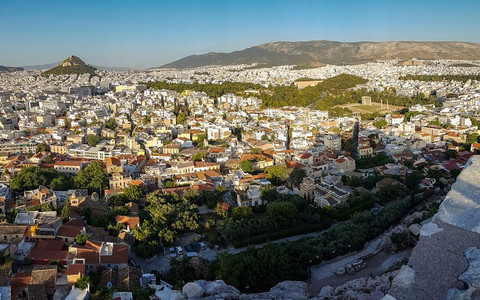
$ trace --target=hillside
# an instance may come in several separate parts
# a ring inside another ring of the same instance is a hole
[[[24,69],[20,67],[8,67],[0,65],[0,72],[10,72],[19,71],[23,71]]]
[[[164,68],[187,68],[214,65],[250,64],[255,63],[269,65],[295,65],[309,67],[324,64],[332,64],[336,65],[355,64],[391,59],[409,60],[415,58],[428,60],[435,59],[451,59],[474,60],[480,59],[480,44],[463,42],[411,42],[407,41],[397,42],[341,42],[320,40],[322,41],[290,42],[276,42],[259,45],[239,51],[228,53],[218,53],[212,52],[201,55],[192,55],[162,66]]]
[[[49,75],[78,74],[84,74],[88,73],[94,76],[97,69],[84,63],[81,59],[75,56],[71,56],[61,62],[55,67],[42,73],[42,75]]]

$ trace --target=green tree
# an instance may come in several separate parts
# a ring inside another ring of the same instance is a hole
[[[46,156],[41,162],[44,164],[54,164],[55,162],[52,157],[48,156]]]
[[[158,251],[159,245],[157,241],[146,241],[148,242],[144,242],[136,244],[133,248],[134,252],[140,257],[145,259],[153,257]]]
[[[382,118],[383,119],[377,120],[379,121],[374,122],[374,126],[378,128],[379,129],[386,127],[388,124],[386,120]]]
[[[421,181],[424,177],[423,173],[419,171],[415,170],[406,174],[405,180],[405,184],[408,189],[413,190],[416,188],[417,188]]]
[[[91,279],[89,276],[84,276],[80,278],[79,278],[75,284],[75,287],[79,289],[83,290],[87,289],[90,284],[92,284]]]
[[[54,178],[48,186],[53,190],[58,191],[66,191],[70,189],[74,188],[74,186],[73,182],[71,178],[66,176],[59,176],[61,177]]]
[[[80,245],[85,245],[85,244],[88,240],[89,239],[89,235],[87,234],[78,234],[75,238],[75,242]]]
[[[184,124],[185,116],[185,114],[183,113],[179,113],[176,118],[176,123],[179,124]]]
[[[74,183],[77,188],[88,189],[89,193],[96,192],[101,196],[103,195],[105,189],[107,189],[109,184],[108,175],[104,172],[103,167],[99,162],[93,162],[88,166],[84,169],[80,171],[74,179]]]
[[[44,143],[39,143],[38,145],[37,143],[36,149],[36,153],[43,152],[47,151],[48,148],[46,144]]]
[[[88,135],[87,138],[87,144],[92,147],[96,146],[100,140],[100,138],[96,135]]]
[[[142,196],[145,191],[145,189],[141,187],[134,185],[129,185],[129,186],[125,188],[122,192],[123,195],[127,203],[128,202],[138,202],[139,198]]]
[[[254,171],[254,169],[251,162],[249,160],[245,160],[241,162],[240,161],[239,167],[245,172],[249,173],[253,173]]]
[[[134,230],[134,236],[139,240],[143,240],[156,235],[167,243],[172,243],[177,237],[179,233],[187,232],[196,230],[199,226],[197,213],[198,207],[190,203],[186,199],[180,198],[176,193],[168,193],[163,195],[159,195],[155,193],[151,193],[147,195],[147,205],[144,210],[147,213],[140,229],[138,226]]]
[[[108,119],[107,123],[106,123],[105,127],[111,130],[115,130],[117,128],[117,124],[116,119],[112,117],[113,118]]]
[[[10,185],[12,189],[18,192],[22,192],[26,190],[29,190],[37,188],[41,185],[45,186],[49,186],[53,180],[65,176],[53,169],[46,169],[32,166],[23,169],[14,176],[11,180]]]
[[[469,144],[476,143],[478,140],[478,135],[479,137],[478,133],[472,133],[467,136],[466,143]]]
[[[216,214],[222,218],[224,218],[228,217],[229,212],[229,208],[230,208],[228,203],[224,202],[220,203],[220,202],[216,204],[216,206],[215,210]]]
[[[445,153],[445,159],[448,160],[453,158],[454,159],[458,156],[458,152],[456,150],[452,149],[448,149]]]
[[[147,117],[146,115],[143,119],[143,124],[146,125],[151,123],[151,117],[149,114]]]
[[[239,288],[251,292],[264,291],[283,280],[294,279],[301,266],[291,261],[285,247],[277,244],[268,244],[259,249],[249,248],[247,250],[236,255],[229,254],[226,252],[218,252],[217,259],[218,268],[215,273],[216,278],[222,279],[226,282]]]
[[[165,188],[172,188],[177,186],[177,185],[173,178],[167,178],[163,180],[162,181],[162,182]]]
[[[63,220],[65,222],[69,220],[70,210],[70,203],[68,199],[67,199],[62,207],[61,212],[61,217]]]
[[[290,174],[289,170],[285,164],[279,164],[281,165],[277,165],[270,167],[269,167],[264,171],[267,173],[266,178],[273,184],[277,186],[283,184],[288,178]]]
[[[233,219],[238,220],[246,218],[252,218],[253,216],[253,211],[251,207],[245,206],[238,206],[240,207],[235,207],[232,212],[232,215]]]
[[[192,156],[192,160],[195,161],[203,161],[205,159],[206,155],[205,153],[201,153],[199,152],[197,153]]]
[[[288,178],[288,180],[292,185],[297,186],[301,183],[306,176],[306,173],[304,169],[297,168],[295,167],[293,171],[290,174]]]
[[[275,186],[271,185],[262,185],[260,189],[260,199],[261,197],[262,201],[269,202],[277,200],[278,196],[279,198],[279,194],[276,190]]]
[[[267,203],[267,213],[269,218],[283,224],[290,224],[294,219],[297,213],[297,209],[294,203],[286,201],[275,201]]]

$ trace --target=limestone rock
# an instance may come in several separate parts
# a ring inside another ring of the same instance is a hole
[[[320,291],[317,296],[320,300],[327,298],[327,299],[333,296],[334,289],[330,286],[324,286]]]
[[[183,286],[182,293],[189,299],[197,299],[203,297],[206,292],[202,284],[200,280],[199,281],[191,282],[188,283]]]
[[[227,284],[222,280],[216,280],[212,282],[207,282],[205,286],[206,293],[209,295],[224,294],[232,294],[232,295],[236,294],[237,296],[240,294],[239,290],[234,287]]]
[[[296,281],[285,281],[279,283],[270,290],[269,294],[275,299],[304,299],[308,298],[308,290],[306,282]]]

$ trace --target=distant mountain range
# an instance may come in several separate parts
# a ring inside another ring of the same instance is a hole
[[[393,59],[408,60],[414,58],[428,60],[441,59],[480,60],[480,44],[464,42],[413,42],[409,41],[387,42],[342,42],[321,40],[319,41],[293,42],[272,42],[229,53],[218,53],[212,52],[200,55],[191,55],[160,67],[163,68],[188,68],[212,65],[227,65],[259,63],[267,66],[284,65],[294,65],[306,67],[315,67],[325,64],[342,65],[357,64],[376,61]]]
[[[0,72],[8,72],[19,71],[23,71],[24,69],[20,67],[8,67],[0,65]]]

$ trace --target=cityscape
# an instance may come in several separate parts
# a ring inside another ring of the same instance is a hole
[[[0,300],[149,299],[476,299],[478,295],[478,264],[480,257],[480,184],[480,40],[467,21],[455,25],[459,33],[425,23],[424,31],[414,32],[396,12],[398,3],[381,6],[375,1],[346,1],[364,13],[383,12],[384,31],[366,21],[351,39],[349,33],[359,24],[351,20],[335,26],[314,17],[319,9],[339,14],[340,5],[305,1],[297,13],[312,20],[304,24],[297,20],[259,21],[271,5],[279,5],[278,18],[292,8],[284,1],[264,1],[254,13],[247,7],[206,1],[202,7],[194,0],[184,14],[191,18],[174,30],[181,38],[152,30],[147,38],[143,26],[160,26],[165,23],[150,16],[157,10],[175,12],[188,4],[148,1],[127,11],[100,4],[91,15],[73,16],[67,28],[52,28],[52,38],[40,41],[22,26],[1,32],[7,42],[0,54]],[[139,30],[129,43],[126,37],[92,35],[91,46],[86,47],[84,37],[92,25]],[[42,18],[36,14],[37,2],[23,12],[39,22],[37,33],[49,32],[44,17],[62,10],[56,6]],[[218,7],[225,29],[195,15]],[[480,11],[479,4],[466,1],[457,13],[471,14]],[[434,11],[442,17],[452,4],[441,1]],[[65,10],[77,9],[80,15],[89,5],[66,4]],[[230,16],[244,17],[245,24],[228,24]],[[19,4],[7,2],[4,10],[14,14]],[[78,29],[75,22],[87,20],[92,24]],[[204,38],[203,30],[216,36],[214,42]],[[160,35],[167,40],[158,45],[151,40]],[[144,44],[134,51],[136,41],[145,36]],[[408,26],[403,32],[390,18]],[[275,31],[263,22],[272,22],[280,27]],[[113,54],[104,57],[102,45]],[[68,21],[64,15],[53,23]],[[108,20],[95,18],[103,12]],[[182,38],[196,40],[193,46]],[[231,33],[240,35],[233,42]],[[14,16],[6,16],[1,25]],[[353,18],[362,18],[346,11]]]

